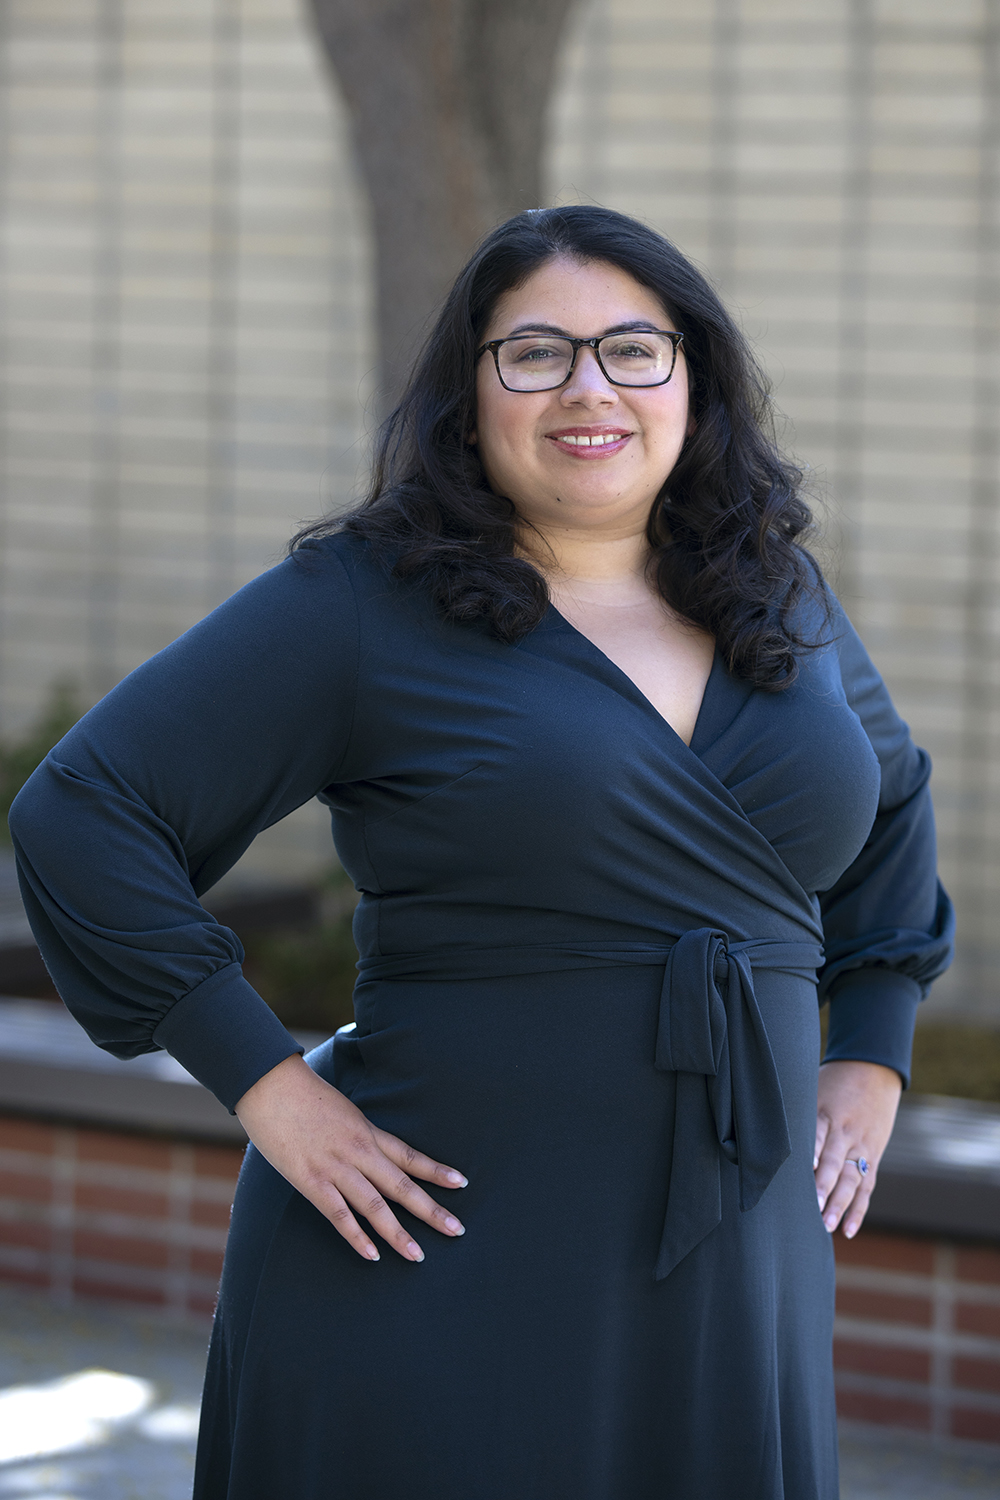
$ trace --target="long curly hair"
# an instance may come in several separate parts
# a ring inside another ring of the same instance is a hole
[[[668,240],[640,222],[608,209],[583,205],[523,212],[487,235],[453,285],[401,399],[379,431],[368,494],[352,511],[307,526],[290,543],[293,554],[314,538],[342,529],[366,539],[395,575],[427,588],[444,616],[457,622],[482,622],[502,641],[513,643],[537,626],[550,601],[542,572],[516,550],[518,518],[512,501],[488,487],[476,447],[466,440],[475,423],[476,354],[499,298],[555,256],[611,263],[657,296],[683,336],[695,425],[651,509],[647,529],[651,555],[648,575],[672,610],[713,635],[730,671],[764,689],[779,690],[795,679],[799,654],[818,644],[803,632],[801,605],[808,594],[822,599],[818,571],[800,542],[813,519],[799,492],[802,473],[782,456],[775,442],[768,383],[747,342],[707,281]]]

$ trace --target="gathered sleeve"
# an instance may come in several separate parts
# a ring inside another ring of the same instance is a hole
[[[241,973],[243,952],[236,935],[215,920],[198,900],[243,854],[255,836],[334,782],[349,739],[357,683],[358,625],[351,580],[335,549],[321,545],[268,571],[124,680],[71,730],[29,779],[14,802],[10,821],[27,915],[53,980],[66,1005],[98,1045],[122,1059],[165,1048],[230,1109],[254,1082],[300,1048]]]
[[[819,979],[820,1001],[829,1000],[829,1026],[825,1060],[866,1060],[896,1069],[907,1086],[917,1007],[933,980],[947,968],[953,952],[954,915],[950,900],[937,879],[935,829],[929,790],[930,764],[928,754],[914,745],[860,639],[836,602],[832,600],[841,674],[848,704],[859,717],[880,764],[881,787],[876,819],[862,851],[839,879],[820,899],[825,936],[825,964]]]

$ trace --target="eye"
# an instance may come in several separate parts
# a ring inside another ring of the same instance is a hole
[[[506,345],[507,356],[515,364],[541,363],[565,357],[565,351],[550,341],[531,340]]]
[[[644,359],[655,358],[660,350],[651,342],[646,342],[634,336],[627,339],[619,339],[610,344],[605,351],[608,356],[617,359],[621,358],[630,359]]]

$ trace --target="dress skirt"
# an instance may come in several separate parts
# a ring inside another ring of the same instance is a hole
[[[662,1280],[653,1275],[669,1189],[677,1075],[652,1065],[663,969],[645,966],[444,982],[398,980],[369,983],[361,1000],[372,1030],[360,1042],[342,1034],[309,1054],[308,1063],[351,1096],[372,1122],[468,1175],[464,1191],[429,1190],[461,1216],[467,1233],[451,1241],[400,1210],[427,1257],[413,1265],[383,1245],[381,1262],[369,1264],[250,1147],[241,1175],[210,1357],[195,1500],[484,1500],[833,1500],[838,1492],[832,1372],[833,1258],[817,1205],[812,1169],[819,1035],[815,985],[780,971],[757,975],[756,996],[780,1079],[792,1150],[753,1210],[740,1210],[736,1166],[722,1157],[722,1222]]]

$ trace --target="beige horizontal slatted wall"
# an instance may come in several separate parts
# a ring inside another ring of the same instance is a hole
[[[364,453],[364,413],[372,367],[368,230],[340,109],[297,0],[8,0],[0,12],[0,295],[6,334],[0,360],[3,565],[0,585],[0,732],[30,718],[51,679],[71,674],[90,699],[276,557],[295,522],[350,494]],[[548,188],[555,201],[596,200],[648,218],[709,270],[739,314],[774,379],[788,442],[804,464],[826,526],[829,571],[918,737],[934,754],[944,871],[960,907],[962,960],[934,1002],[1000,1020],[1000,811],[998,807],[998,183],[1000,0],[581,0],[568,30],[552,117]],[[259,872],[292,873],[306,843],[316,859],[315,823],[259,857]]]

